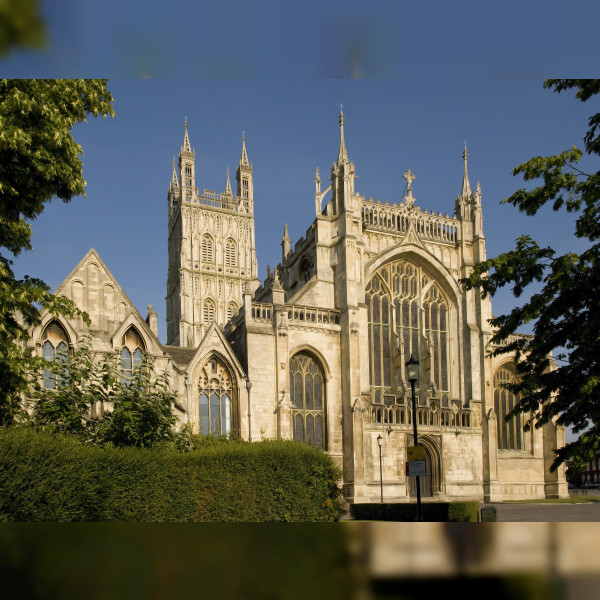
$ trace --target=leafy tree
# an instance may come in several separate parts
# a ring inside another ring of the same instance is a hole
[[[554,211],[565,210],[576,215],[574,236],[589,243],[589,247],[582,253],[568,252],[560,255],[550,247],[541,247],[529,236],[517,238],[515,249],[479,264],[463,283],[466,289],[479,288],[483,296],[494,293],[503,286],[511,285],[514,296],[519,298],[529,286],[540,287],[530,298],[507,314],[492,318],[491,323],[497,330],[491,342],[505,341],[524,324],[533,322],[533,338],[516,338],[494,350],[494,355],[515,354],[519,382],[507,387],[520,395],[520,401],[509,418],[519,413],[531,411],[532,417],[527,426],[540,427],[554,419],[560,425],[573,427],[574,433],[585,432],[577,441],[557,450],[552,469],[572,458],[590,456],[600,450],[600,171],[587,173],[577,166],[584,153],[574,146],[555,156],[533,158],[513,169],[513,175],[521,175],[525,181],[534,181],[539,184],[532,190],[520,189],[501,202],[511,204],[527,215],[533,215],[550,202]],[[552,79],[545,82],[544,87],[560,92],[574,88],[576,98],[585,102],[600,92],[600,80]],[[600,154],[600,112],[589,117],[589,128],[584,138],[585,155],[595,160]],[[559,365],[554,364],[551,355],[554,351]]]
[[[39,323],[40,308],[44,307],[54,314],[61,314],[71,317],[81,314],[72,302],[52,295],[48,286],[38,279],[26,277],[21,280],[16,279],[11,267],[11,258],[26,250],[31,250],[31,222],[43,211],[45,204],[56,196],[67,203],[76,195],[85,195],[85,182],[82,175],[81,148],[72,138],[71,129],[75,124],[85,121],[88,115],[113,115],[112,96],[107,89],[106,80],[0,80],[0,426],[15,422],[20,413],[20,396],[27,388],[26,374],[31,357],[25,346],[27,338],[27,327]]]
[[[95,356],[89,338],[85,338],[75,348],[70,356],[58,356],[52,363],[40,358],[33,362],[30,369],[30,387],[26,402],[30,423],[39,428],[75,435],[86,443],[107,444],[116,446],[153,447],[165,442],[172,443],[180,450],[192,449],[191,433],[186,429],[177,433],[175,427],[177,419],[173,412],[178,396],[170,389],[168,374],[156,374],[152,357],[146,354],[135,368],[131,378],[122,377],[118,352]],[[48,381],[52,382],[50,386],[43,385]]]
[[[120,378],[113,388],[113,409],[105,412],[99,424],[98,439],[101,443],[110,443],[116,446],[152,447],[164,442],[173,442],[180,441],[175,431],[177,418],[173,412],[173,407],[177,402],[177,394],[170,389],[168,373],[163,372],[156,374],[151,357],[145,355],[143,359],[135,368],[130,380]],[[184,430],[182,437],[188,437],[188,432]]]
[[[39,9],[39,0],[3,0],[0,4],[0,56],[8,54],[11,48],[15,46],[26,48],[42,48],[46,42],[44,21],[41,17]]]
[[[95,360],[90,338],[84,338],[75,348],[71,354],[57,355],[56,360],[49,362],[42,358],[31,361],[29,370],[30,388],[24,403],[28,411],[30,421],[38,427],[75,435],[85,440],[93,440],[97,438],[98,418],[103,416],[105,405],[115,400],[120,380],[117,355],[102,355],[99,360]],[[45,385],[50,380],[51,386]]]

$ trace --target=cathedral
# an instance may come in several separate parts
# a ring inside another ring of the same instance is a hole
[[[379,502],[381,489],[386,502],[414,501],[417,479],[406,474],[407,451],[413,444],[413,420],[418,424],[418,443],[425,448],[426,474],[419,479],[423,501],[477,500],[494,502],[512,499],[568,497],[564,468],[550,472],[555,449],[564,445],[564,429],[553,423],[524,432],[525,416],[504,420],[518,399],[503,386],[516,377],[510,357],[490,357],[492,302],[475,291],[463,291],[459,281],[486,257],[481,187],[470,188],[465,148],[463,181],[451,216],[422,209],[415,202],[412,171],[405,171],[406,192],[400,204],[383,203],[361,195],[355,188],[356,171],[344,141],[344,115],[340,112],[338,154],[324,183],[317,167],[314,185],[315,220],[294,245],[284,225],[281,262],[260,281],[255,248],[253,168],[244,139],[233,191],[228,170],[224,193],[196,187],[195,158],[186,123],[183,142],[167,192],[168,236],[168,267],[166,300],[167,344],[158,340],[157,315],[149,305],[146,319],[138,312],[95,250],[89,251],[54,293],[70,298],[92,319],[89,327],[80,319],[55,318],[43,312],[42,324],[31,331],[31,349],[52,362],[63,347],[75,345],[84,335],[91,335],[95,352],[119,351],[125,377],[146,352],[154,357],[156,368],[167,372],[180,399],[175,408],[180,424],[189,423],[196,433],[239,436],[251,441],[269,438],[295,439],[325,449],[343,469],[343,494],[349,502]],[[405,364],[413,355],[419,362],[414,414]],[[55,379],[44,380],[44,386],[56,385]]]

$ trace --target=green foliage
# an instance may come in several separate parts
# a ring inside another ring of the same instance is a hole
[[[134,370],[130,379],[122,378],[118,353],[94,356],[90,339],[83,339],[75,348],[70,357],[59,357],[52,363],[39,358],[34,364],[29,376],[31,384],[26,403],[30,415],[28,420],[38,428],[75,435],[85,442],[117,446],[152,447],[169,442],[181,450],[190,450],[193,446],[191,432],[188,427],[177,433],[175,429],[177,419],[173,411],[178,396],[170,389],[168,373],[156,374],[152,357],[146,354]],[[42,369],[49,371],[56,376],[57,386],[52,389],[45,388],[40,374]]]
[[[353,504],[351,510],[353,517],[358,520],[395,521],[402,522],[411,522],[416,520],[417,514],[417,505],[413,503],[372,503],[367,504]],[[432,503],[427,502],[422,504],[422,516],[424,521],[433,522],[478,522],[479,502],[453,502],[449,503],[439,502]]]
[[[7,55],[12,47],[39,48],[45,44],[45,27],[39,11],[39,0],[3,0],[0,4],[0,56]]]
[[[155,449],[120,448],[82,445],[74,436],[57,435],[20,427],[0,428],[0,521],[325,521],[337,521],[343,512],[339,503],[340,491],[336,484],[341,474],[328,454],[307,445],[289,441],[268,441],[251,444],[221,443],[184,453],[163,446]]]
[[[70,300],[53,297],[48,286],[38,279],[27,277],[18,281],[12,270],[10,257],[31,249],[31,222],[43,211],[45,204],[55,197],[67,202],[77,195],[85,195],[85,182],[82,175],[81,148],[73,139],[70,131],[74,125],[86,120],[87,115],[113,115],[112,98],[104,80],[0,80],[0,425],[6,425],[23,418],[18,397],[28,388],[25,374],[31,367],[31,355],[24,347],[27,336],[27,327],[40,323],[40,309],[45,308],[52,314],[87,318]]]
[[[507,314],[495,317],[490,322],[497,330],[492,339],[492,343],[504,342],[524,324],[533,323],[533,336],[520,338],[495,348],[494,355],[515,354],[519,382],[507,387],[520,396],[520,401],[508,419],[518,413],[531,411],[531,422],[538,428],[553,420],[582,434],[577,441],[557,450],[552,469],[575,456],[590,457],[600,451],[600,294],[600,171],[588,174],[576,166],[585,153],[574,147],[555,156],[535,157],[514,169],[513,174],[522,176],[525,181],[535,181],[539,184],[532,190],[520,189],[503,201],[516,207],[527,215],[535,215],[543,206],[550,204],[554,211],[564,210],[577,216],[574,233],[575,237],[589,242],[589,247],[581,253],[569,252],[559,255],[550,247],[542,248],[528,236],[518,238],[515,249],[478,264],[470,276],[461,281],[466,289],[479,288],[483,296],[494,293],[503,286],[511,286],[514,296],[519,298],[533,283],[537,289],[530,298]],[[600,80],[553,79],[545,82],[544,86],[559,92],[575,88],[578,100],[585,102],[600,92]],[[600,113],[595,113],[588,120],[589,128],[584,138],[585,152],[591,159],[600,155]],[[557,367],[551,356],[553,352],[559,363]]]

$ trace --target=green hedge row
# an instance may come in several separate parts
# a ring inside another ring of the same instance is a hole
[[[421,513],[424,521],[433,522],[478,522],[479,502],[440,502],[432,503],[428,502],[421,505]],[[353,504],[351,508],[352,514],[355,519],[360,520],[394,521],[404,522],[416,521],[417,507],[415,503],[378,503],[376,504]]]
[[[337,521],[343,511],[339,503],[340,491],[336,484],[341,474],[328,454],[307,445],[289,441],[265,441],[252,444],[216,444],[185,453],[169,449],[144,449],[84,446],[73,438],[21,428],[0,429],[0,521],[127,521],[144,522],[169,521]]]

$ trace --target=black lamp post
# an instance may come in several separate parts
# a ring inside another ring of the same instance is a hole
[[[250,443],[252,441],[251,434],[251,412],[250,393],[252,386],[251,380],[247,380],[246,382],[246,386],[248,394],[248,439]]]
[[[415,391],[415,385],[419,378],[419,361],[413,353],[410,358],[406,363],[407,379],[411,382],[412,400],[412,415],[414,439],[414,447],[418,446],[417,425],[417,417]],[[417,506],[417,521],[422,521],[421,510],[420,477],[416,474]]]
[[[377,442],[379,447],[379,451],[380,473],[380,483],[381,499],[381,503],[383,503],[383,489],[382,468],[382,436],[378,435]]]

